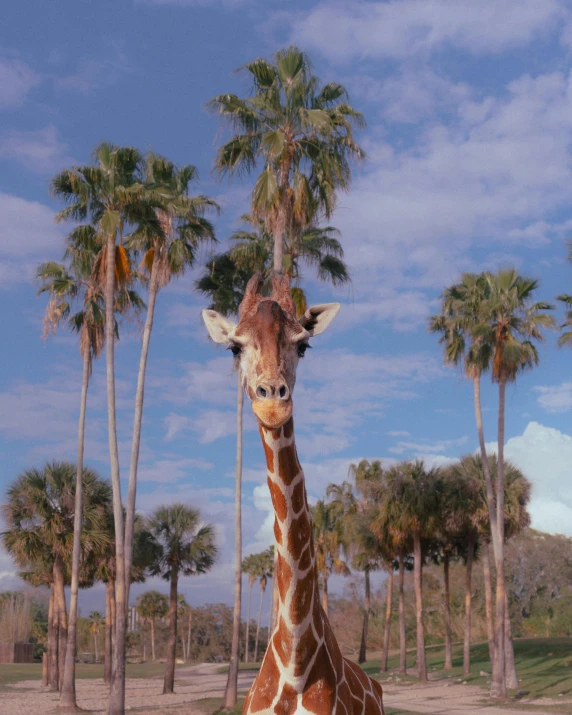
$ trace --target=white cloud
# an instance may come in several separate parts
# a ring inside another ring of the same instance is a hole
[[[556,413],[562,413],[568,411],[572,406],[572,382],[564,382],[559,385],[551,386],[537,386],[532,389],[539,394],[538,402],[543,408],[549,412]]]
[[[447,451],[454,447],[458,447],[467,444],[468,440],[467,435],[456,439],[442,440],[434,443],[430,443],[403,441],[398,441],[396,445],[387,450],[393,454],[403,454],[407,452],[413,453],[414,457],[420,457],[428,454],[436,456],[438,453]]]
[[[57,171],[67,164],[74,163],[67,153],[67,146],[58,138],[57,131],[53,125],[41,130],[28,132],[15,131],[0,137],[0,158],[17,161],[33,171],[41,173]]]
[[[185,480],[192,481],[189,477],[197,470],[205,471],[213,469],[213,464],[203,459],[191,458],[160,458],[142,465],[138,469],[138,481],[145,482],[149,482],[166,483],[171,484]]]
[[[408,63],[397,72],[382,79],[365,75],[354,76],[345,81],[345,85],[351,88],[352,97],[362,98],[379,105],[379,115],[384,122],[417,123],[448,112],[456,113],[459,103],[471,98],[472,90],[467,84],[454,82],[447,78],[438,74],[428,67]]]
[[[62,252],[62,229],[55,224],[53,211],[42,203],[31,201],[9,194],[0,192],[0,214],[2,218],[0,225],[0,287],[5,287],[24,280],[29,281],[33,276],[37,263],[43,260],[59,259]]]
[[[545,249],[547,242],[559,237],[565,229],[562,220],[551,224],[553,213],[568,205],[572,176],[570,149],[572,137],[572,79],[569,73],[556,72],[535,77],[524,76],[506,86],[506,95],[476,100],[461,96],[448,122],[421,124],[410,145],[391,144],[384,136],[370,141],[367,147],[369,159],[355,178],[351,194],[342,197],[333,222],[345,236],[359,235],[360,241],[344,243],[347,262],[351,267],[355,290],[354,310],[358,319],[392,319],[387,311],[406,311],[402,319],[393,319],[392,327],[420,324],[430,308],[425,290],[434,291],[466,269],[478,269],[469,255],[473,246],[494,251],[489,261],[502,261],[511,255],[505,251],[522,246]]]
[[[0,59],[0,108],[15,107],[21,105],[26,96],[33,87],[37,85],[40,79],[26,64],[18,60],[4,57]]]
[[[392,0],[381,2],[348,2],[322,3],[308,12],[296,15],[293,23],[292,40],[306,48],[317,49],[331,59],[340,61],[355,57],[380,57],[400,59],[450,46],[478,54],[500,52],[508,48],[525,45],[554,26],[565,17],[566,4],[558,0],[503,0],[480,0],[477,4],[471,0]],[[290,18],[281,12],[279,20],[284,23]]]
[[[64,76],[53,77],[54,87],[58,90],[70,90],[86,95],[93,91],[113,84],[120,80],[126,73],[131,72],[133,68],[125,52],[116,43],[108,42],[101,49],[99,58],[91,58],[85,57],[80,59],[74,72]]]
[[[533,527],[551,533],[562,533],[572,537],[572,436],[534,421],[527,425],[523,434],[509,439],[505,446],[505,457],[516,464],[533,483],[533,489],[530,510]],[[489,451],[496,451],[497,443],[491,443],[486,445]]]

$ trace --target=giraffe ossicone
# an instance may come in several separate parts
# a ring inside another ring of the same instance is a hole
[[[211,310],[203,310],[203,317],[211,338],[216,342],[228,345],[241,372],[244,388],[258,422],[267,464],[267,478],[275,514],[274,531],[277,555],[276,576],[279,596],[276,624],[260,670],[246,698],[243,715],[270,713],[289,715],[308,713],[315,715],[383,715],[382,688],[378,682],[368,677],[360,667],[343,657],[319,598],[311,517],[307,499],[304,477],[295,446],[292,401],[298,363],[310,346],[309,339],[325,330],[339,310],[339,303],[319,305],[309,308],[300,319],[296,319],[287,276],[277,273],[271,275],[272,291],[268,298],[261,294],[262,276],[256,273],[249,281],[239,311],[238,325]]]

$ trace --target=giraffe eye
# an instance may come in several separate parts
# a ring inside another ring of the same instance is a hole
[[[297,347],[297,351],[298,355],[300,358],[304,357],[306,350],[312,347],[307,343],[299,343]]]
[[[242,349],[241,346],[235,343],[232,343],[228,348],[232,353],[234,357],[238,357],[240,354]]]

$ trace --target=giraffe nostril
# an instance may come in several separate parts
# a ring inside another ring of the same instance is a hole
[[[267,396],[267,391],[264,387],[260,386],[258,386],[256,392],[257,396],[262,398],[266,398]]]
[[[287,397],[288,391],[286,385],[281,385],[279,389],[279,394],[280,398],[284,399]]]

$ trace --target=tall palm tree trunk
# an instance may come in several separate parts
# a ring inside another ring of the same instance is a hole
[[[242,534],[241,511],[242,453],[243,408],[244,396],[241,372],[239,368],[237,378],[237,434],[236,457],[235,492],[235,587],[231,655],[228,676],[222,704],[222,709],[230,711],[236,707],[238,694],[238,680],[241,610],[242,580]]]
[[[124,541],[123,514],[117,437],[114,359],[115,333],[114,308],[115,290],[115,234],[107,239],[107,270],[105,290],[105,315],[106,360],[108,417],[108,434],[112,483],[116,560],[115,599],[116,606],[114,643],[112,669],[107,715],[125,715],[125,654],[126,620]]]
[[[78,435],[78,450],[74,513],[74,525],[70,603],[68,630],[65,659],[62,690],[59,705],[60,709],[76,710],[77,705],[75,687],[75,666],[77,629],[79,575],[81,551],[81,538],[83,503],[83,460],[85,429],[85,421],[90,365],[90,353],[89,348],[84,349],[82,383]]]
[[[390,640],[390,631],[393,595],[393,566],[391,563],[389,570],[387,584],[386,607],[385,615],[384,632],[383,651],[381,669],[383,672],[387,672],[388,668],[388,655]]]
[[[418,677],[421,682],[427,682],[427,673],[425,651],[424,617],[423,610],[422,579],[422,552],[420,535],[417,532],[414,536],[414,577],[416,604],[417,658],[417,663]]]
[[[499,536],[499,526],[504,527],[504,478],[502,495],[503,505],[501,524],[498,524],[498,501],[495,497],[489,467],[485,444],[480,393],[480,374],[473,379],[474,393],[475,413],[485,480],[493,549],[496,566],[504,561],[503,545]],[[501,566],[500,588],[503,594],[499,594],[499,580],[497,576],[496,615],[495,624],[495,657],[492,663],[491,696],[497,698],[506,697],[504,644],[504,570]],[[501,473],[500,444],[500,429],[501,417],[500,396],[501,390],[499,384],[499,453],[497,479],[497,494],[498,496],[499,477]],[[503,392],[503,427],[502,431],[504,440],[504,389]],[[498,623],[499,611],[502,615],[500,624]],[[501,646],[501,652],[497,651],[499,642]],[[502,449],[504,454],[504,444]]]
[[[99,661],[99,632],[95,632],[94,635],[94,652],[95,662],[98,663]]]
[[[505,698],[507,694],[506,687],[505,634],[505,587],[504,564],[504,446],[506,381],[502,378],[499,382],[498,435],[498,453],[496,495],[496,530],[491,528],[492,533],[496,533],[497,546],[495,553],[496,587],[495,612],[495,659],[492,677],[491,690],[491,697]]]
[[[485,608],[487,627],[487,634],[489,650],[489,656],[492,668],[495,656],[494,627],[493,594],[489,550],[489,544],[485,544],[482,552],[483,574],[484,580],[485,602]]]
[[[445,663],[444,668],[448,670],[452,669],[452,635],[451,622],[450,599],[450,556],[448,551],[445,551],[443,560],[444,574],[445,608]]]
[[[368,622],[371,605],[370,582],[370,572],[369,567],[366,567],[364,575],[365,577],[365,593],[364,614],[359,655],[358,660],[359,664],[366,662],[367,639],[368,631]]]
[[[406,637],[405,614],[404,584],[405,570],[404,555],[400,553],[399,558],[399,621],[400,643],[400,657],[399,674],[407,674],[406,659]]]
[[[125,529],[125,595],[126,607],[128,607],[129,597],[131,568],[133,559],[133,541],[136,499],[138,461],[139,457],[144,398],[145,379],[150,340],[153,324],[156,299],[158,291],[157,273],[158,269],[158,252],[156,248],[154,255],[149,285],[149,292],[147,312],[143,333],[135,402],[134,420],[126,512]]]
[[[258,616],[255,643],[254,662],[257,663],[258,661],[258,655],[259,635],[262,610],[263,601],[264,589],[261,582],[260,595],[260,600]]]
[[[59,687],[58,650],[58,617],[56,605],[55,590],[55,576],[50,586],[50,597],[48,611],[48,682],[50,690],[57,691]]]
[[[113,616],[112,599],[114,599],[115,590],[114,581],[110,578],[106,584],[106,611],[105,634],[104,657],[104,680],[105,684],[109,685],[111,681],[113,642]]]
[[[64,563],[60,556],[57,556],[54,563],[54,590],[55,598],[54,603],[58,627],[58,637],[57,654],[58,670],[57,689],[61,691],[63,683],[63,678],[67,638],[67,621],[65,593]]]
[[[508,603],[508,596],[505,589],[505,656],[506,678],[506,685],[508,689],[518,690],[519,684],[514,655],[514,649],[512,637],[512,631]]]
[[[472,532],[469,537],[467,548],[466,581],[465,579],[465,621],[464,644],[463,664],[464,668],[464,677],[470,677],[470,655],[471,633],[471,613],[472,591],[472,572],[475,544],[475,537]]]
[[[190,661],[191,659],[191,638],[192,616],[192,612],[189,606],[188,620],[187,643],[187,660]]]
[[[155,643],[155,618],[151,618],[151,652],[152,662],[156,662]]]
[[[172,568],[171,572],[170,589],[169,637],[167,648],[167,655],[164,682],[163,694],[168,694],[173,693],[174,689],[175,666],[176,658],[177,628],[178,606],[177,594],[178,586],[178,574],[176,568]]]
[[[249,652],[249,628],[250,622],[251,602],[251,598],[253,583],[249,577],[249,588],[247,604],[247,619],[245,633],[245,643],[244,662],[248,664]],[[270,636],[270,629],[269,631],[269,638]]]

